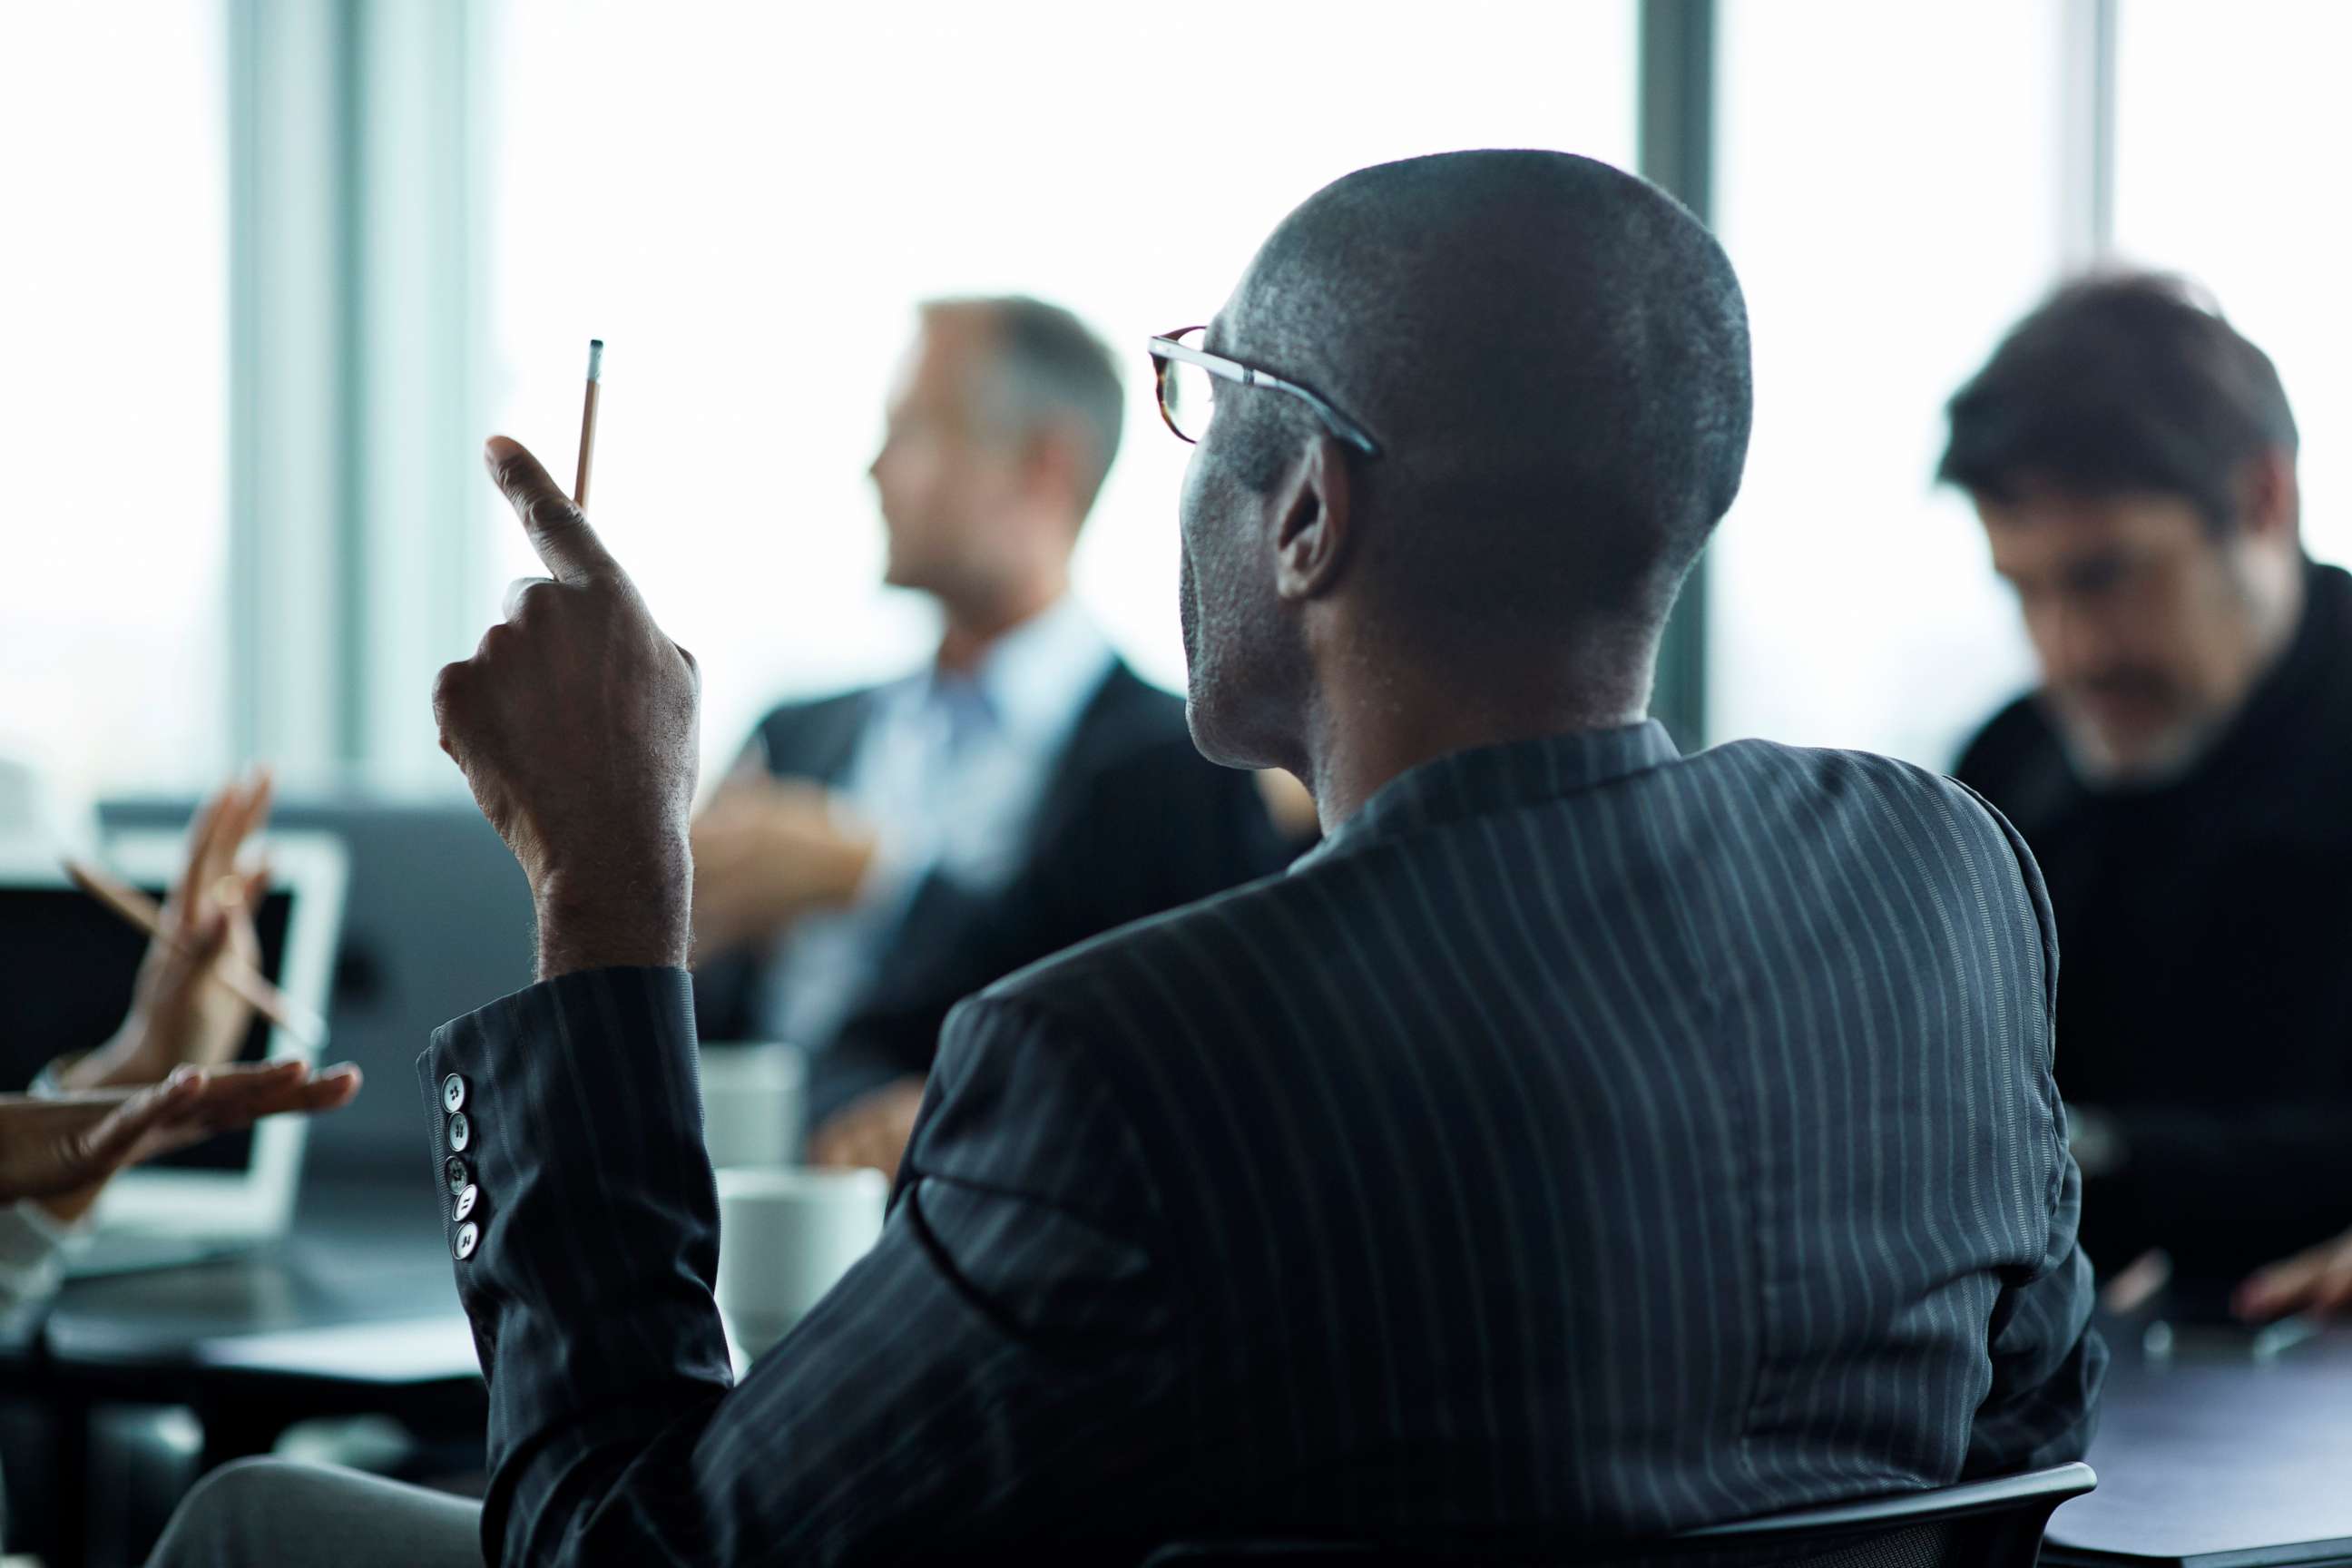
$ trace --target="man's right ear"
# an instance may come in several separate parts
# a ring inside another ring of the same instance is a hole
[[[2299,534],[2300,496],[2294,455],[2276,447],[2265,448],[2241,464],[2233,480],[2242,525],[2257,537],[2294,542]]]
[[[1302,600],[1323,595],[1338,582],[1353,534],[1350,476],[1346,452],[1336,439],[1320,433],[1307,444],[1285,478],[1276,495],[1276,592],[1285,599]]]

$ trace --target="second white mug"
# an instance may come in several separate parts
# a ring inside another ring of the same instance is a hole
[[[699,1053],[706,1147],[714,1167],[788,1165],[799,1159],[805,1117],[806,1067],[803,1053],[793,1046],[772,1042],[704,1044]]]
[[[720,1242],[716,1293],[719,1309],[744,1358],[756,1356],[783,1336],[873,1246],[881,1234],[889,1184],[876,1170],[725,1168],[716,1172],[720,1218]]]

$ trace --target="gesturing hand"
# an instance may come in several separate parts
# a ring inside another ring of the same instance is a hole
[[[130,1015],[115,1041],[64,1077],[68,1089],[155,1083],[182,1063],[210,1067],[234,1058],[251,1024],[251,1006],[213,977],[223,961],[252,967],[260,955],[254,917],[268,889],[267,866],[240,867],[239,854],[268,816],[272,789],[268,773],[258,771],[225,786],[200,809],[192,829],[184,868],[162,913],[163,935],[151,944],[139,975]]]
[[[812,1134],[809,1147],[810,1163],[824,1167],[876,1169],[895,1179],[911,1138],[925,1094],[925,1079],[911,1076],[873,1089],[835,1113]]]
[[[2352,1230],[2335,1238],[2257,1271],[2239,1287],[2232,1304],[2237,1316],[2258,1322],[2300,1310],[2327,1317],[2352,1310]]]
[[[45,1100],[0,1095],[0,1199],[48,1198],[89,1189],[121,1169],[276,1113],[329,1111],[348,1103],[362,1084],[358,1068],[346,1064],[312,1078],[299,1061],[251,1066],[180,1069],[163,1082],[140,1090],[106,1090]]]
[[[803,779],[771,779],[764,776],[733,778],[710,798],[690,829],[694,866],[694,933],[697,961],[767,940],[808,911],[852,904],[877,853],[877,840],[826,788]]]
[[[629,578],[561,489],[520,444],[494,437],[485,458],[551,578],[521,581],[509,590],[506,619],[489,628],[471,658],[444,668],[433,693],[442,747],[463,769],[477,803],[521,863],[539,907],[541,978],[607,964],[682,965],[688,958],[691,878],[688,827],[698,763],[698,676],[692,658],[661,632]]]

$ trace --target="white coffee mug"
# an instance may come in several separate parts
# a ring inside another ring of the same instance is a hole
[[[793,1046],[773,1042],[703,1044],[700,1055],[706,1146],[714,1167],[779,1165],[793,1163],[799,1156],[805,1115],[806,1067],[803,1054]]]
[[[881,1233],[889,1184],[877,1171],[794,1168],[721,1168],[716,1173],[721,1220],[716,1300],[737,1348],[745,1358],[756,1356],[782,1338],[875,1244]]]

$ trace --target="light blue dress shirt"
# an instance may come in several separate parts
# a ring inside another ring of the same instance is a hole
[[[1114,663],[1111,646],[1076,602],[1068,597],[998,638],[971,672],[948,672],[931,667],[877,690],[840,794],[845,808],[879,835],[877,854],[853,907],[803,918],[780,938],[765,968],[758,1016],[768,1037],[819,1049],[834,1038],[868,987],[917,887],[935,875],[982,894],[1003,888],[1021,866],[1049,784],[1079,717]]]

